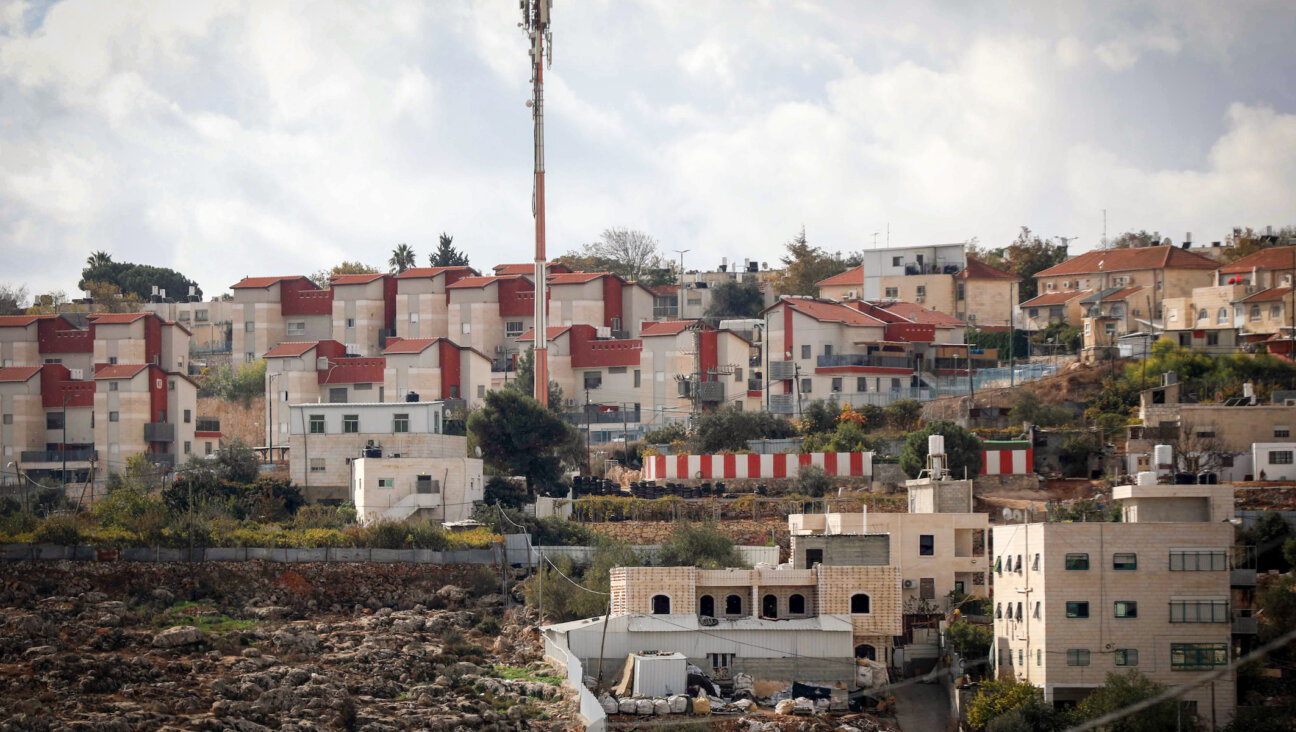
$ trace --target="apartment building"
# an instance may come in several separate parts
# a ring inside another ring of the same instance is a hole
[[[334,340],[283,342],[265,353],[269,419],[274,428],[267,432],[267,447],[272,449],[277,445],[280,449],[289,444],[292,416],[289,405],[311,402],[334,403],[338,404],[380,402],[386,401],[386,360],[381,357],[360,357],[347,353],[346,346]]]
[[[613,568],[611,575],[611,611],[605,639],[601,619],[559,624],[542,628],[548,646],[563,647],[580,657],[588,674],[595,675],[602,666],[605,676],[615,673],[629,653],[647,648],[680,653],[721,681],[741,672],[759,681],[796,681],[845,687],[859,682],[857,658],[888,660],[893,640],[901,631],[898,575],[892,566],[822,567],[807,570],[784,567],[774,568],[703,570],[692,567],[655,567]]]
[[[443,434],[448,405],[438,401],[419,402],[290,404],[286,411],[289,415],[289,471],[291,480],[301,488],[309,501],[339,501],[352,499],[356,461],[362,458],[376,460],[368,466],[370,478],[421,475],[432,467],[431,463],[388,464],[385,460],[406,459],[463,459],[467,457],[466,437]],[[367,485],[372,492],[361,497],[374,512],[382,512],[400,502],[400,496],[389,506],[384,499],[393,494],[377,497],[372,491],[396,487],[369,481]],[[474,487],[467,485],[451,489],[443,475],[440,495],[462,491],[469,496]],[[467,479],[481,474],[465,468]]]
[[[637,338],[640,332],[640,323],[654,319],[654,294],[649,288],[626,280],[612,273],[573,273],[550,274],[548,284],[550,289],[549,322],[555,325],[586,324],[608,329],[614,337]]]
[[[1052,323],[1067,323],[1076,324],[1081,323],[1084,311],[1080,301],[1091,294],[1088,290],[1064,290],[1041,294],[1021,303],[1019,307],[1020,317],[1016,318],[1015,326],[1025,330],[1034,331],[1046,329]]]
[[[1243,285],[1251,287],[1256,291],[1281,287],[1291,287],[1296,273],[1296,246],[1276,246],[1262,249],[1228,264],[1219,266],[1216,272],[1215,285]]]
[[[469,410],[478,407],[492,386],[492,360],[483,353],[471,348],[460,346],[446,338],[397,338],[388,340],[383,356],[385,361],[384,376],[384,393],[394,400],[403,401],[414,399],[462,400]]]
[[[333,314],[332,291],[320,288],[304,276],[246,277],[232,286],[232,352],[234,360],[251,363],[283,341],[308,341],[333,338]]]
[[[378,450],[365,448],[366,457],[352,459],[351,495],[360,522],[418,520],[452,522],[470,519],[476,505],[480,505],[484,495],[483,461],[479,458],[459,457],[370,457],[366,455]]]
[[[731,264],[726,257],[721,257],[721,263],[715,270],[699,271],[687,271],[679,278],[683,287],[682,310],[680,306],[681,285],[668,285],[650,288],[656,297],[657,319],[682,319],[703,317],[710,306],[715,289],[723,283],[754,283],[762,293],[764,308],[771,305],[779,298],[772,284],[782,270],[772,269],[754,260],[745,259],[740,267],[737,262]]]
[[[1021,278],[964,255],[964,244],[933,247],[919,247],[863,252],[865,263],[817,283],[821,297],[840,301],[855,300],[900,300],[920,305],[975,325],[997,326],[1008,325],[1017,284]]]
[[[1172,688],[1195,682],[1203,672],[1217,671],[1230,663],[1233,634],[1230,600],[1234,580],[1230,565],[1234,535],[1231,485],[1148,485],[1115,487],[1112,497],[1122,505],[1122,522],[1020,524],[994,527],[994,648],[990,655],[998,676],[1026,681],[1041,688],[1047,701],[1060,705],[1076,703],[1104,683],[1107,673],[1134,670]],[[1235,674],[1231,671],[1215,681],[1189,690],[1180,698],[1185,710],[1196,714],[1208,724],[1220,729],[1232,718],[1236,701]]]
[[[382,274],[335,275],[330,281],[332,328],[331,337],[347,345],[348,352],[371,358],[380,354],[388,337],[395,336],[397,281],[392,275]]]
[[[395,336],[405,339],[432,339],[449,337],[449,296],[447,287],[464,278],[480,276],[475,269],[465,266],[439,267],[412,268],[394,276],[396,284],[395,313]]]
[[[535,288],[531,280],[520,274],[464,277],[446,286],[448,295],[447,314],[449,337],[457,343],[489,355],[494,361],[498,372],[510,371],[517,355],[525,350],[525,344],[519,345],[517,338],[534,326]]]
[[[164,301],[143,303],[142,310],[156,315],[165,321],[174,322],[190,331],[190,357],[206,361],[214,357],[228,356],[232,351],[233,341],[233,301],[228,299],[214,299],[207,301],[196,300],[188,301]]]

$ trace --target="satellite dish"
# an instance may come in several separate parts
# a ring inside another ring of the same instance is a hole
[[[1013,513],[1012,509],[1006,507],[1002,509],[1002,515],[1005,522],[1011,522],[1013,518]]]
[[[477,458],[481,458],[482,454],[481,446],[477,446],[473,449],[475,450],[475,454]]]

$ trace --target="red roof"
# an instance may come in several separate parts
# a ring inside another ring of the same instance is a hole
[[[590,273],[584,272],[577,272],[573,273],[562,273],[550,274],[548,277],[548,283],[552,286],[572,284],[582,284],[608,276],[612,276],[611,273],[605,272]]]
[[[1020,303],[1020,307],[1037,307],[1063,304],[1076,298],[1091,294],[1091,290],[1068,290],[1070,291],[1051,292],[1043,294],[1024,302]]]
[[[420,353],[433,345],[443,339],[437,338],[403,338],[399,339],[389,339],[386,347],[383,351],[384,354],[409,354]]]
[[[864,266],[860,265],[816,283],[816,287],[844,285],[862,285],[864,277]]]
[[[882,321],[841,303],[795,298],[785,298],[776,303],[774,307],[783,304],[820,322],[839,322],[849,326],[875,326],[886,325]]]
[[[547,336],[546,340],[550,341],[553,340],[567,331],[570,330],[571,326],[548,326],[546,332]],[[535,336],[535,331],[533,327],[517,338],[516,341],[533,341]]]
[[[258,277],[247,277],[232,286],[231,289],[256,289],[265,288],[283,281],[289,281],[307,278],[299,275],[297,276],[280,276]]]
[[[394,275],[398,279],[427,278],[434,277],[447,272],[453,271],[466,270],[476,274],[475,270],[468,266],[447,266],[443,267],[418,267],[407,269],[405,272]]]
[[[646,288],[655,295],[665,295],[678,294],[680,287],[678,284],[668,284],[664,285],[650,286]]]
[[[25,327],[42,319],[54,318],[59,316],[52,314],[41,314],[39,315],[16,315],[0,316],[0,327]]]
[[[470,289],[481,288],[502,280],[506,280],[517,279],[521,275],[505,275],[501,276],[475,276],[463,278],[454,283],[447,285],[447,289]]]
[[[117,365],[102,365],[98,367],[95,373],[95,379],[127,379],[132,378],[142,371],[148,368],[147,364],[122,364]]]
[[[133,313],[107,313],[91,314],[88,318],[98,325],[107,324],[125,324],[134,322],[142,318],[148,317],[151,313],[141,312]]]
[[[0,382],[25,382],[40,372],[42,366],[12,366],[0,368]]]
[[[969,256],[966,261],[966,267],[955,276],[962,279],[991,279],[1021,281],[1021,277],[993,267]]]
[[[1242,303],[1263,302],[1278,302],[1289,298],[1292,291],[1291,287],[1280,287],[1276,288],[1271,288],[1261,291],[1242,299]]]
[[[330,285],[335,286],[363,284],[368,284],[376,280],[386,276],[386,275],[374,273],[376,274],[353,274],[335,275],[330,278]]]
[[[264,354],[263,358],[300,357],[318,345],[318,341],[311,341],[307,342],[283,342],[268,351]]]
[[[903,301],[881,301],[871,303],[878,307],[897,314],[914,322],[930,324],[939,327],[965,327],[966,323],[945,313],[925,308],[917,304]]]
[[[1285,246],[1265,248],[1253,253],[1220,268],[1219,272],[1224,274],[1245,273],[1249,272],[1253,269],[1264,270],[1288,270],[1296,268],[1296,246]]]
[[[702,321],[695,319],[688,320],[674,320],[655,322],[646,322],[642,324],[640,337],[676,335],[693,326],[696,325]]]
[[[1140,248],[1097,250],[1086,252],[1036,274],[1035,278],[1066,275],[1167,268],[1216,270],[1218,263],[1203,255],[1173,246],[1157,246]]]

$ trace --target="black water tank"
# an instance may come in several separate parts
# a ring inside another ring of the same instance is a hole
[[[1174,473],[1174,480],[1176,485],[1191,485],[1197,483],[1197,477],[1194,473],[1180,472]]]
[[[405,399],[406,402],[416,402],[420,401],[419,394],[414,392],[407,392]]]
[[[1208,471],[1198,474],[1198,483],[1204,485],[1217,485],[1219,482],[1219,475],[1215,472]]]

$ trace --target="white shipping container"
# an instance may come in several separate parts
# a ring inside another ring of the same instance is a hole
[[[634,673],[633,690],[635,694],[646,696],[661,697],[686,693],[687,676],[686,671],[687,660],[684,655],[676,652],[662,655],[656,654],[636,654],[634,658]]]

